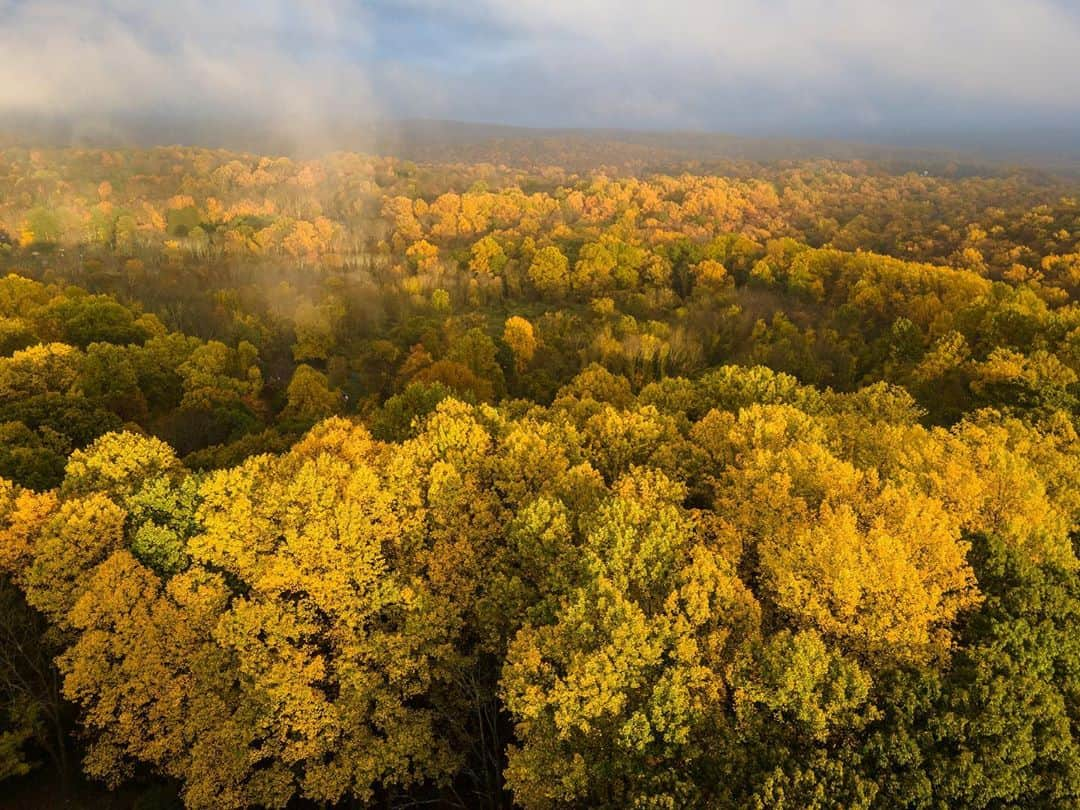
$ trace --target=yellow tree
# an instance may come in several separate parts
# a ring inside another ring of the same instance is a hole
[[[48,343],[14,352],[10,357],[0,358],[0,402],[47,393],[72,393],[76,388],[82,369],[83,353],[73,346],[61,343]]]
[[[528,320],[520,316],[512,316],[505,321],[502,339],[510,348],[514,355],[516,372],[521,375],[535,354],[537,342],[533,326]]]
[[[410,245],[406,251],[406,256],[414,269],[420,272],[425,272],[437,269],[439,262],[439,254],[438,247],[425,240],[420,240]]]
[[[327,376],[302,363],[295,371],[287,389],[287,404],[282,416],[311,422],[330,416],[339,410],[342,402],[342,396],[339,390],[331,388]]]
[[[961,610],[977,604],[978,594],[961,535],[961,519],[944,501],[899,484],[882,484],[875,470],[863,471],[828,450],[822,424],[791,406],[760,406],[742,410],[734,423],[721,430],[696,435],[710,442],[704,449],[721,464],[713,477],[716,511],[733,526],[747,549],[755,549],[764,595],[797,628],[810,627],[839,642],[844,649],[864,655],[924,659],[949,649],[951,625]]]
[[[537,251],[528,269],[529,279],[540,293],[557,297],[565,294],[569,286],[569,262],[565,255],[555,246],[547,246]]]
[[[492,236],[485,236],[473,244],[470,250],[469,269],[474,273],[482,275],[492,275],[497,276],[501,274],[507,263],[508,259],[499,243]]]
[[[66,694],[82,707],[94,743],[86,763],[89,773],[115,783],[142,761],[183,782],[186,803],[193,807],[283,807],[296,796],[330,804],[350,795],[366,802],[375,790],[443,777],[455,762],[439,732],[430,694],[434,684],[448,677],[448,633],[414,562],[417,524],[409,509],[416,481],[397,478],[398,493],[381,472],[387,465],[386,449],[372,441],[362,427],[332,419],[318,427],[284,457],[261,456],[207,478],[198,489],[197,533],[186,542],[187,568],[164,579],[121,546],[124,513],[100,493],[69,500],[45,524],[28,577],[28,595],[43,590],[46,576],[61,577],[41,606],[75,632],[75,642],[62,659]],[[161,494],[140,493],[130,500],[135,509],[162,502]],[[88,572],[68,586],[69,572]]]
[[[254,722],[257,696],[243,692],[235,660],[213,641],[213,631],[227,608],[230,595],[221,575],[194,569],[174,577],[166,584],[125,550],[117,551],[96,568],[68,617],[79,637],[58,662],[64,675],[64,695],[79,706],[91,742],[84,764],[87,773],[113,787],[129,777],[141,762],[183,783],[185,803],[192,808],[239,808],[256,804],[280,807],[292,788],[290,776],[279,762],[257,762],[259,740]]]
[[[767,540],[760,547],[761,568],[769,596],[797,627],[812,627],[850,651],[873,657],[927,658],[949,649],[951,642],[950,626],[961,611],[979,603],[974,576],[966,561],[967,544],[959,539],[959,524],[940,502],[905,489],[887,488],[864,504],[830,503],[827,499],[806,525]]]
[[[403,785],[445,773],[452,759],[435,731],[435,718],[424,698],[438,672],[442,629],[429,609],[423,588],[390,562],[403,553],[404,528],[394,506],[397,500],[378,475],[384,453],[360,427],[333,420],[318,428],[294,453],[277,461],[257,457],[239,468],[210,477],[203,486],[200,513],[203,531],[188,543],[193,561],[225,572],[243,586],[214,630],[215,641],[233,656],[260,705],[255,721],[262,753],[297,776],[283,798],[295,791],[315,801],[334,802],[347,794],[367,799],[377,785]]]
[[[614,495],[586,520],[584,583],[566,597],[553,624],[526,625],[511,644],[501,683],[506,704],[516,722],[517,744],[510,746],[506,777],[517,803],[528,808],[570,807],[692,806],[705,800],[693,771],[721,733],[723,709],[729,697],[724,671],[738,649],[758,633],[759,613],[755,600],[739,580],[730,563],[700,540],[691,517],[677,506],[686,490],[658,473],[636,468],[616,485]]]
[[[26,571],[33,560],[36,544],[44,525],[54,513],[58,506],[55,492],[38,493],[18,487],[5,479],[0,479],[0,572],[9,576],[20,585],[25,577]]]
[[[19,579],[29,604],[42,612],[58,627],[67,630],[69,623],[68,614],[84,590],[86,581],[94,567],[123,545],[125,512],[105,495],[95,494],[65,501],[50,520],[44,524],[35,540],[31,562]]]
[[[107,494],[120,501],[134,494],[148,481],[161,475],[179,471],[180,463],[171,447],[159,439],[125,431],[105,434],[85,449],[76,451],[70,455],[61,489],[66,496],[98,492]]]

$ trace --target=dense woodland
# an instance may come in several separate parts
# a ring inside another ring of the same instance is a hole
[[[724,161],[654,171],[466,162],[421,163],[342,152],[307,161],[182,147],[108,150],[3,148],[0,153],[0,797],[68,796],[89,806],[228,808],[298,806],[600,808],[1080,808],[1080,180],[1043,172],[818,160]]]

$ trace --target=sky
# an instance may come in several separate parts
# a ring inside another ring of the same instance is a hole
[[[698,130],[747,134],[847,136],[885,140],[947,132],[1002,133],[1053,130],[1080,141],[1080,0],[420,0],[170,0],[0,0],[0,116],[54,116],[103,128],[134,120],[234,117],[303,132],[346,120],[425,118],[554,127]]]

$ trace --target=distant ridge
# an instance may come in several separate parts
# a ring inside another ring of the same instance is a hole
[[[528,168],[555,164],[575,172],[605,168],[626,172],[708,170],[710,163],[722,161],[772,162],[817,159],[844,161],[870,160],[890,170],[944,172],[956,175],[996,173],[1014,167],[1080,174],[1080,141],[1058,132],[1045,137],[1040,148],[1027,150],[1005,145],[1002,138],[965,148],[907,143],[864,142],[846,139],[740,135],[685,131],[646,131],[619,129],[532,128],[502,124],[423,119],[322,123],[301,128],[274,122],[232,121],[220,118],[189,119],[158,117],[74,121],[63,118],[14,118],[0,124],[0,143],[8,145],[111,147],[146,147],[177,144],[302,157],[334,151],[354,151],[397,157],[411,161],[487,163]]]

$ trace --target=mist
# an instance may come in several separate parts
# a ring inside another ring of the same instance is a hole
[[[464,4],[435,0],[211,3],[205,0],[152,4],[123,0],[2,0],[0,6],[0,114],[9,129],[44,128],[71,138],[227,143],[237,132],[320,147],[369,144],[371,124],[404,119],[436,119],[542,127],[721,132],[752,136],[825,137],[898,144],[1080,151],[1080,7],[1069,0],[1007,0],[891,3],[884,0],[773,0],[751,3],[647,0],[630,4],[607,0],[485,0]]]

